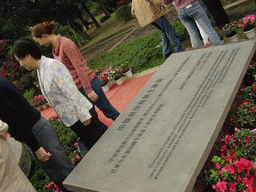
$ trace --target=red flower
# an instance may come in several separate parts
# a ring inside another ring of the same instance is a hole
[[[236,187],[231,181],[230,183],[230,192],[235,192],[236,191]]]
[[[238,175],[237,180],[239,183],[241,180],[241,179],[240,175]]]
[[[246,139],[247,143],[248,142],[250,141],[250,137],[248,136]]]
[[[228,144],[229,142],[231,138],[232,140],[232,136],[228,135],[226,135],[225,140],[225,144]]]
[[[255,92],[256,91],[256,87],[253,87],[252,91]]]
[[[251,107],[250,110],[250,111],[254,111],[255,109],[255,107]]]
[[[248,105],[250,103],[247,101],[245,101],[241,104],[244,105]]]
[[[227,150],[227,146],[225,145],[223,145],[221,149],[219,150],[223,152]]]

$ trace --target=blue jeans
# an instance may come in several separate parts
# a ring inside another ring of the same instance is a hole
[[[203,46],[200,40],[200,35],[197,29],[197,27],[195,21],[196,20],[203,29],[204,31],[208,36],[208,37],[213,44],[222,44],[222,43],[218,35],[211,25],[210,21],[201,5],[196,1],[192,3],[191,2],[191,7],[185,8],[187,7],[178,10],[178,16],[186,28],[190,36],[191,42],[193,46]]]
[[[98,77],[95,76],[91,81],[90,83],[92,88],[97,95],[98,95],[98,98],[96,102],[94,102],[89,98],[84,89],[85,88],[81,88],[80,91],[82,94],[86,96],[89,101],[95,105],[102,111],[105,116],[112,119],[113,120],[115,120],[120,114],[111,104],[104,93],[102,89],[102,87],[101,83],[98,78]],[[103,126],[102,128],[105,130],[106,130]]]
[[[58,136],[56,131],[55,129],[50,122],[45,119],[46,118],[41,117],[37,123],[36,123],[32,129],[32,132],[36,138],[40,146],[42,146],[46,151],[51,153],[52,155],[50,158],[47,162],[43,162],[39,160],[34,152],[29,147],[29,152],[34,156],[36,160],[39,165],[55,184],[64,192],[70,191],[66,189],[62,184],[62,183],[69,174],[74,168],[75,167],[72,162],[64,151],[59,142]]]
[[[183,51],[180,41],[175,30],[172,26],[168,20],[165,16],[163,16],[161,17],[152,23],[152,25],[153,25],[161,31],[162,47],[162,53],[164,57],[171,55],[170,42],[176,53],[179,52]]]

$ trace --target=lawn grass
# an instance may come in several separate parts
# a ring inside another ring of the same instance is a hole
[[[121,64],[127,61],[132,69],[133,73],[137,73],[160,65],[167,59],[162,56],[162,48],[155,48],[161,41],[160,31],[158,30],[143,37],[135,39],[124,45],[109,52],[93,58],[93,59],[87,61],[89,67],[94,70],[98,69],[101,71],[103,71],[110,66],[114,68],[118,68]],[[182,41],[183,45],[189,41],[189,37],[183,25],[179,23],[173,25],[177,28],[176,32]],[[174,52],[173,48],[171,52]]]

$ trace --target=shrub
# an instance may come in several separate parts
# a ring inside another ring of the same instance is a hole
[[[120,22],[126,21],[125,22],[129,20],[131,16],[131,7],[128,5],[124,5],[122,6],[115,11],[115,19]]]
[[[251,130],[255,128],[256,115],[255,104],[250,101],[251,102],[245,101],[235,110],[236,111],[232,114],[231,114],[226,124],[231,123],[228,125],[234,128],[236,127],[239,128],[244,128],[251,129]]]
[[[9,40],[0,40],[0,63],[4,61],[6,61],[10,59],[9,53],[8,52],[10,51],[10,47]]]
[[[40,94],[41,93],[39,87],[38,88],[37,76],[36,71],[28,71],[24,68],[21,68],[18,62],[16,61],[12,62],[4,62],[1,68],[0,69],[0,77],[8,79],[15,84],[22,93],[23,93],[27,90],[34,89],[34,90],[36,94]]]

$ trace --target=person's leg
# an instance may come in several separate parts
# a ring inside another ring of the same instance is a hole
[[[168,43],[170,42],[176,53],[183,51],[183,49],[181,45],[180,41],[175,30],[172,26],[168,20],[164,15],[157,20],[153,22],[153,23],[157,25],[161,28],[161,32],[163,33],[163,37],[167,36],[168,40],[169,39]],[[164,45],[164,42],[163,43]]]
[[[92,116],[90,124],[88,126],[84,126],[80,121],[78,121],[73,125],[70,127],[83,142],[87,145],[89,149],[96,143],[103,134],[104,132],[100,125],[100,122],[96,116],[97,114],[94,108],[94,106],[90,111],[90,112]]]
[[[211,43],[210,42],[207,35],[202,28],[198,23],[199,22],[195,21],[198,28],[203,39],[204,45],[206,45],[207,43]]]
[[[202,44],[200,40],[200,35],[197,29],[196,23],[195,23],[194,19],[193,19],[189,16],[188,15],[187,8],[182,8],[184,9],[177,10],[179,19],[180,19],[183,24],[186,28],[190,36],[191,44],[196,47],[197,46],[202,46]]]
[[[194,2],[193,4],[193,8],[190,12],[190,16],[194,19],[195,19],[202,28],[206,34],[207,34],[209,39],[210,39],[211,43],[216,44],[222,44],[222,43],[217,33],[213,28],[208,17],[207,16],[204,10],[198,2]]]
[[[230,21],[226,12],[224,9],[220,0],[204,0],[207,1],[209,4],[209,8],[211,9],[212,15],[213,15],[216,26],[220,27],[218,28],[221,29],[227,24],[231,22]]]
[[[157,25],[157,24],[153,22],[152,24],[151,22],[151,24],[161,31],[162,48],[162,53],[164,57],[168,57],[171,53],[170,44],[170,42],[166,34],[161,28],[161,27]]]
[[[98,96],[99,97],[97,101],[95,102],[91,101],[90,97],[89,99],[88,97],[84,89],[85,88],[80,89],[80,92],[86,96],[89,100],[91,102],[95,105],[102,111],[105,116],[112,119],[113,120],[115,120],[120,114],[111,104],[104,93],[102,89],[102,87],[101,83],[97,77],[95,75],[95,78],[91,80],[91,86],[92,88]]]
[[[46,151],[51,153],[52,155],[48,161],[46,162],[39,161],[34,152],[33,151],[33,155],[40,166],[45,172],[62,191],[67,192],[69,191],[62,184],[62,183],[72,170],[73,170],[74,166],[72,162],[64,151],[59,142],[57,133],[51,123],[42,117],[41,117],[39,121],[35,124],[32,130],[32,131],[36,138],[40,146],[42,146]]]

